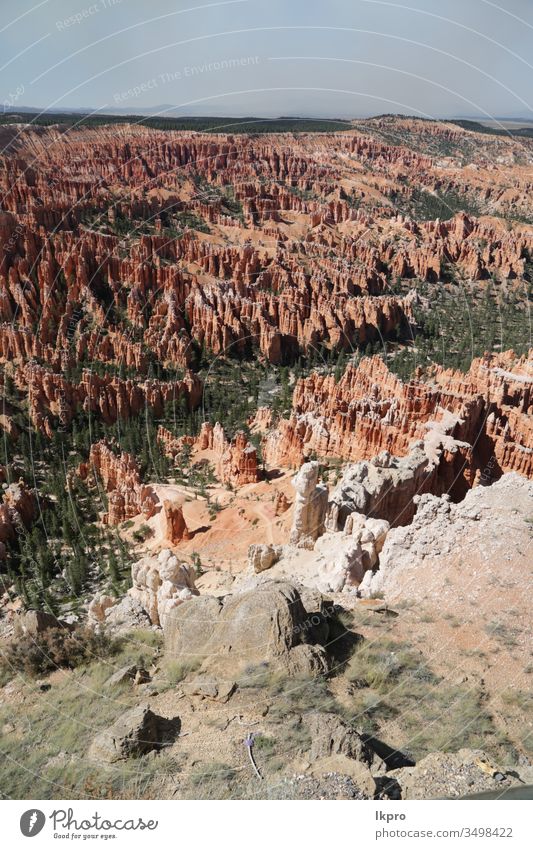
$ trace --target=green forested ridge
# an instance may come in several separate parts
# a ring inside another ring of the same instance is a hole
[[[29,112],[17,113],[13,111],[0,114],[0,124],[31,123],[41,126],[49,126],[58,124],[68,126],[85,126],[94,127],[121,124],[136,124],[159,130],[190,131],[220,133],[244,133],[253,134],[276,133],[317,133],[334,132],[352,129],[352,123],[346,120],[329,119],[316,119],[284,117],[269,119],[221,117],[185,117],[184,118],[130,115],[102,115],[61,112],[55,113],[46,112],[42,114]]]

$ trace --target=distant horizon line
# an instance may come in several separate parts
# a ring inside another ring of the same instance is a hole
[[[265,121],[288,120],[346,122],[358,120],[369,120],[381,117],[397,117],[408,118],[425,121],[451,121],[466,120],[478,123],[495,122],[505,122],[533,124],[533,118],[527,118],[513,115],[488,117],[465,115],[450,115],[431,118],[410,113],[396,112],[346,116],[300,115],[263,115],[217,113],[177,114],[167,114],[173,111],[177,111],[178,107],[163,104],[152,107],[142,107],[138,110],[131,111],[125,107],[116,109],[110,108],[97,109],[89,107],[66,107],[58,109],[52,109],[45,107],[20,105],[18,108],[12,107],[3,110],[0,114],[6,115],[29,114],[40,114],[65,115],[82,114],[96,117],[100,115],[162,118],[187,120],[192,119],[227,119],[253,121]]]

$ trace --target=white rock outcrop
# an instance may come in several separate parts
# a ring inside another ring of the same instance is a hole
[[[449,467],[446,476],[439,466],[440,453],[436,450],[428,456],[428,444],[417,440],[411,444],[409,454],[403,457],[395,457],[385,450],[372,459],[349,464],[344,467],[341,479],[331,493],[326,520],[326,529],[330,531],[343,530],[349,515],[355,511],[362,514],[377,516],[395,525],[405,525],[410,522],[416,510],[414,498],[417,494],[431,489],[445,491],[454,481],[453,466]],[[451,454],[464,444],[440,434],[441,443],[447,438],[446,447]],[[440,432],[434,430],[432,437]]]
[[[357,588],[364,579],[367,573],[371,574],[378,562],[378,556],[383,547],[389,528],[388,522],[365,517],[359,513],[352,513],[347,518],[344,532],[327,532],[316,541],[314,548],[323,561],[320,566],[318,577],[318,589],[322,592],[339,592],[353,588]]]
[[[179,562],[176,556],[169,549],[163,549],[157,557],[148,556],[143,558],[132,566],[133,587],[129,591],[129,595],[140,603],[149,616],[152,624],[164,627],[165,619],[172,609],[193,596],[199,594],[195,586],[194,576],[194,569],[188,564]]]
[[[252,544],[248,550],[248,567],[256,573],[265,571],[271,568],[279,559],[282,553],[282,546],[266,544]]]
[[[289,542],[293,545],[302,548],[312,549],[316,540],[323,534],[328,500],[328,491],[326,486],[318,483],[319,465],[316,461],[303,464],[292,482],[296,492],[292,527]]]
[[[88,615],[89,621],[93,623],[104,622],[106,611],[111,607],[117,603],[117,599],[109,595],[101,593],[93,597],[88,607]]]
[[[490,563],[498,540],[507,540],[509,558],[513,558],[513,538],[509,533],[510,522],[518,529],[524,521],[520,516],[530,517],[533,503],[533,484],[515,473],[505,475],[489,487],[479,486],[469,491],[463,501],[455,505],[447,495],[440,497],[428,494],[413,497],[418,510],[409,526],[393,528],[388,534],[379,557],[379,570],[365,575],[359,589],[361,596],[366,597],[384,594],[386,598],[397,598],[407,594],[416,597],[420,591],[422,572],[427,586],[431,572],[435,586],[442,581],[459,550],[464,554],[472,550],[472,559],[481,555],[486,563]]]

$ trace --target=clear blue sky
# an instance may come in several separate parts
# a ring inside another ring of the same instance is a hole
[[[498,116],[533,118],[533,3],[529,0],[329,0],[236,0],[227,3],[203,0],[0,0],[0,103],[58,109],[85,107],[138,111],[163,104],[177,106],[181,114],[352,117],[398,111],[427,117]]]

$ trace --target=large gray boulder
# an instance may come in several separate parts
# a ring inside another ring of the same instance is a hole
[[[154,714],[148,705],[141,704],[129,710],[116,720],[114,724],[97,735],[90,746],[88,754],[89,759],[95,762],[111,763],[133,757],[138,757],[155,750],[159,750],[173,741],[179,732],[180,724],[179,718],[169,719]]]
[[[291,649],[286,659],[286,667],[289,675],[296,677],[307,676],[317,677],[328,673],[329,669],[329,662],[327,654],[324,648],[320,645],[300,644]]]
[[[16,630],[24,634],[28,634],[34,637],[41,634],[50,629],[59,628],[73,630],[73,625],[63,620],[60,620],[52,614],[39,609],[30,609],[24,614],[16,624]]]
[[[165,653],[173,658],[198,658],[203,659],[209,656],[209,646],[216,628],[222,607],[222,600],[211,596],[201,596],[190,600],[171,611],[165,622],[164,629]]]
[[[269,662],[286,671],[316,674],[327,671],[327,656],[321,647],[309,645],[309,651],[300,650],[293,655],[294,650],[303,644],[312,642],[310,630],[306,625],[308,617],[296,587],[287,582],[266,582],[250,590],[226,596],[223,600],[206,597],[194,598],[174,609],[167,619],[164,629],[166,655],[175,658],[197,657],[202,660],[203,669],[234,674],[245,667]]]

